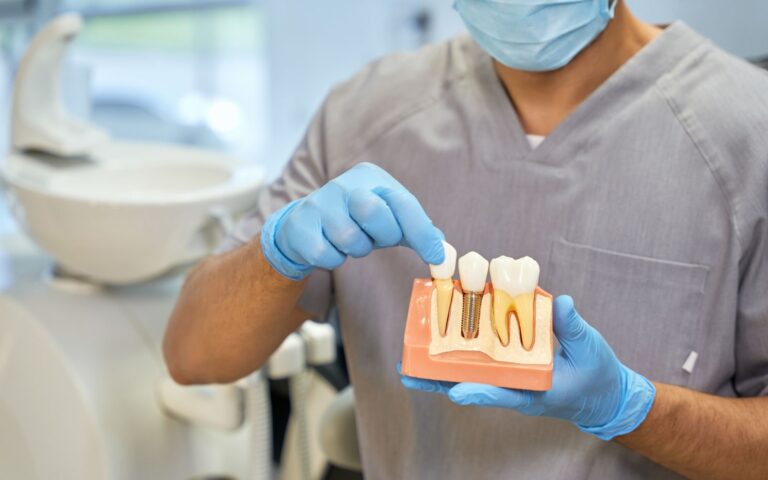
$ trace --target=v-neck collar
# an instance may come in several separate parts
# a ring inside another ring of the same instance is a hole
[[[676,22],[668,27],[656,38],[631,58],[612,75],[575,110],[535,149],[531,147],[513,104],[496,72],[491,57],[474,44],[475,72],[480,83],[479,94],[487,112],[487,118],[494,142],[498,145],[508,145],[504,159],[498,155],[499,147],[482,149],[481,160],[490,166],[503,167],[512,162],[532,162],[550,164],[561,164],[582,147],[609,118],[611,113],[625,104],[623,100],[636,97],[653,85],[665,74],[706,40],[682,22]],[[570,154],[557,154],[561,150]]]

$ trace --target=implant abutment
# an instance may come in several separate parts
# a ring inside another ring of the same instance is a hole
[[[477,339],[479,332],[482,300],[486,289],[486,282],[489,266],[489,262],[479,254],[475,252],[470,252],[459,259],[458,263],[460,279],[463,294],[462,313],[462,325],[461,323],[462,336],[466,339]]]

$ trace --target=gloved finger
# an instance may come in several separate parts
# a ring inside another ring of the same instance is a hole
[[[319,219],[304,218],[297,211],[297,215],[293,215],[286,220],[282,227],[276,243],[281,252],[296,263],[304,264],[329,270],[339,267],[346,259],[346,255],[337,250],[325,237],[322,231],[322,226]]]
[[[430,393],[434,393],[447,395],[452,386],[452,384],[445,382],[408,377],[403,375],[401,378],[401,383],[408,389]]]
[[[310,194],[298,208],[295,215],[290,216],[298,218],[305,222],[312,228],[316,230],[319,222],[320,230],[325,237],[341,254],[356,257],[361,257],[370,253],[373,248],[373,242],[350,217],[347,207],[345,190],[333,183],[329,183],[319,190]],[[297,242],[302,238],[297,236]]]
[[[401,228],[403,235],[403,243],[414,250],[427,264],[439,264],[444,261],[445,255],[442,243],[443,237],[440,231],[434,225],[414,195],[404,189],[392,189],[384,187],[377,187],[373,191],[386,202]]]
[[[382,198],[369,190],[363,189],[355,189],[349,195],[347,202],[350,216],[370,238],[372,238],[376,247],[390,247],[398,245],[402,239],[402,231],[390,208]]]
[[[347,215],[339,215],[337,212],[332,215],[323,216],[322,224],[322,228],[325,238],[340,252],[355,258],[360,258],[369,254],[373,249],[373,241],[359,226],[354,220]]]
[[[554,300],[553,328],[565,356],[572,362],[577,362],[591,358],[597,358],[602,348],[610,348],[600,334],[586,322],[576,310],[571,296],[560,296]]]
[[[531,405],[532,399],[531,392],[520,390],[513,390],[484,384],[470,383],[459,383],[448,392],[449,398],[457,405],[505,408],[518,410],[524,413],[527,408]]]
[[[322,230],[319,220],[310,221],[308,216],[302,214],[301,204],[297,204],[299,205],[287,216],[282,219],[276,228],[275,243],[278,249],[282,254],[295,263],[316,266],[307,261],[304,256],[294,245],[299,246],[312,242],[310,239],[317,237],[322,237]]]
[[[285,234],[284,231],[279,231],[275,237],[275,244],[281,254],[294,263],[299,264],[308,265],[308,264],[301,254],[296,251],[292,246],[290,240],[291,237]]]
[[[553,307],[553,326],[554,332],[561,344],[577,341],[585,335],[589,326],[578,313],[575,308],[573,299],[569,296],[563,295],[555,299]]]
[[[343,264],[347,256],[338,250],[322,235],[317,239],[303,243],[300,248],[300,253],[307,263],[319,268],[329,270],[334,270]]]
[[[455,385],[454,383],[423,379],[406,376],[401,373],[401,366],[399,362],[396,369],[400,375],[402,385],[409,389],[430,393],[435,393],[447,395],[450,389]]]

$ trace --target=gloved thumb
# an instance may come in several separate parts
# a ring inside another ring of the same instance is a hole
[[[572,297],[563,295],[556,298],[554,302],[553,324],[554,332],[563,347],[572,342],[579,341],[587,334],[589,327],[585,320],[576,311]]]
[[[488,407],[510,408],[525,412],[524,411],[531,403],[531,393],[526,391],[502,388],[489,385],[472,383],[460,383],[450,389],[448,393],[449,398],[456,404],[464,406],[470,405]]]

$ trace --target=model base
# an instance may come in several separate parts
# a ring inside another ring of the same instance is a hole
[[[476,339],[466,339],[461,336],[460,320],[461,312],[461,289],[456,281],[446,335],[441,335],[437,322],[435,288],[432,279],[416,279],[413,286],[404,338],[402,373],[407,376],[441,381],[482,383],[501,387],[537,391],[545,391],[551,389],[552,379],[554,337],[552,331],[552,295],[537,287],[535,293],[534,313],[536,336],[532,350],[522,349],[514,315],[509,319],[513,339],[507,346],[503,345],[494,331],[491,316],[492,291],[489,284],[483,299],[480,336]]]

